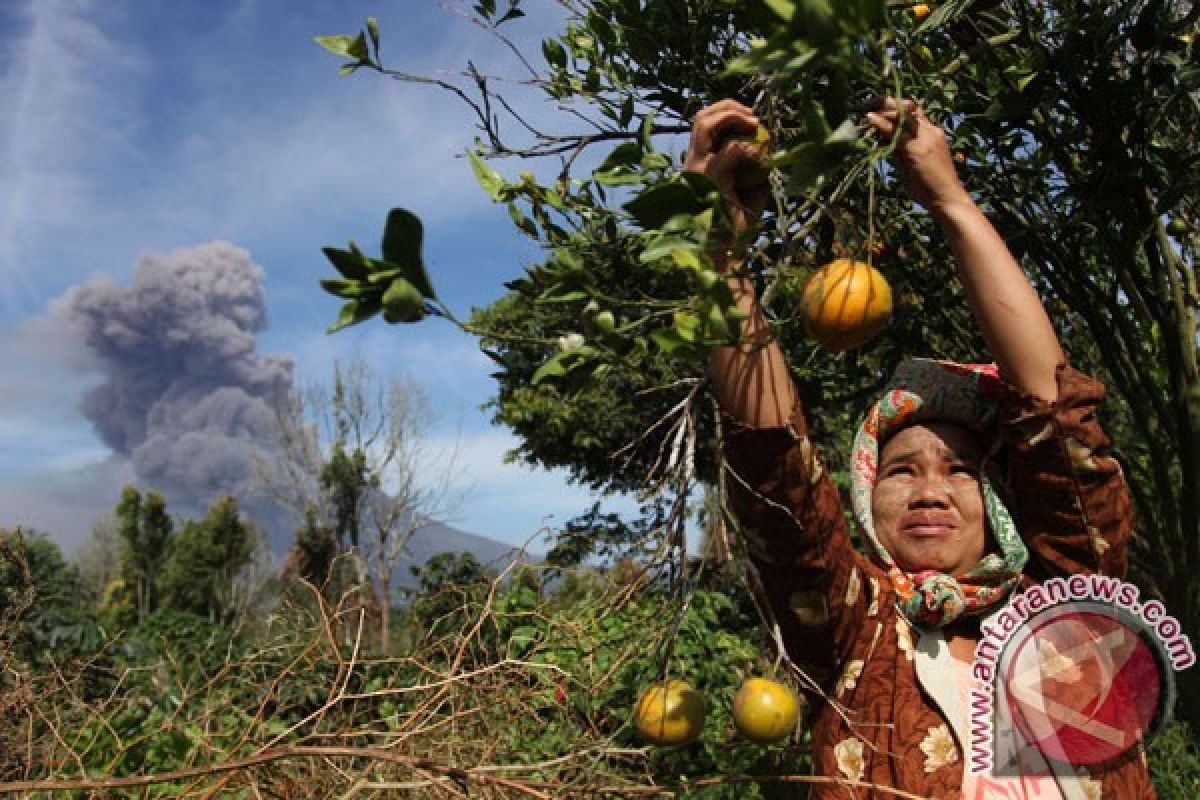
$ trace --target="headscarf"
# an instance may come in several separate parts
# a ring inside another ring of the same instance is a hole
[[[851,491],[854,514],[879,563],[887,572],[900,598],[900,608],[917,626],[939,628],[966,614],[983,614],[1004,602],[1017,584],[1029,554],[989,474],[999,443],[997,434],[998,398],[1009,390],[994,365],[973,365],[925,359],[909,359],[900,364],[881,398],[870,408],[855,437],[851,467]],[[871,502],[878,469],[880,444],[898,431],[913,424],[932,421],[954,422],[982,436],[988,445],[979,476],[986,517],[1001,552],[987,554],[961,578],[930,569],[911,573],[903,572],[880,542],[874,528]]]

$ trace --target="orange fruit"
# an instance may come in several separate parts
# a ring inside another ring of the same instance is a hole
[[[921,3],[910,6],[910,12],[913,16],[915,20],[919,22],[929,15],[932,10],[928,4]]]
[[[809,279],[802,293],[802,311],[809,335],[821,345],[832,350],[847,350],[861,346],[878,334],[888,324],[893,308],[891,287],[881,273],[869,264],[845,258],[838,258],[818,269]]]
[[[732,708],[735,725],[743,736],[757,744],[771,744],[787,738],[795,729],[799,716],[799,707],[797,699],[791,689],[781,683],[767,678],[755,677],[745,681],[735,695]]]
[[[694,689],[684,680],[672,679],[665,682],[656,682],[644,691],[636,702],[633,713],[633,722],[640,736],[649,743],[661,746],[677,746],[691,743],[699,737],[705,721],[705,702],[702,694]]]

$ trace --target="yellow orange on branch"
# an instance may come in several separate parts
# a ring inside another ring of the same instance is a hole
[[[699,737],[703,727],[706,713],[704,697],[684,680],[673,679],[654,683],[641,694],[634,707],[633,718],[634,725],[640,736],[651,744],[662,746],[673,746],[689,744]]]
[[[799,716],[799,704],[793,691],[783,684],[767,678],[755,677],[746,680],[735,694],[732,707],[734,722],[741,735],[757,744],[770,744],[784,740],[794,732]]]
[[[821,345],[832,350],[847,350],[861,346],[878,334],[888,324],[893,308],[893,299],[890,285],[881,273],[870,264],[846,258],[838,258],[821,267],[809,278],[802,295],[802,312],[809,335]]]

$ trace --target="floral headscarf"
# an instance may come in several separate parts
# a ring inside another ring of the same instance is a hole
[[[901,609],[910,620],[923,627],[942,627],[964,614],[981,614],[1004,602],[1015,587],[1029,555],[1004,504],[996,492],[989,474],[990,459],[999,445],[996,434],[997,398],[1008,390],[994,365],[969,365],[923,359],[902,361],[880,400],[868,412],[854,440],[851,470],[851,492],[854,514],[879,563],[886,569],[900,598]],[[959,424],[985,437],[990,445],[981,468],[981,488],[986,516],[1001,553],[987,553],[978,564],[960,578],[930,569],[910,574],[901,570],[878,539],[874,528],[871,500],[877,475],[880,443],[901,429],[922,421],[944,421]]]

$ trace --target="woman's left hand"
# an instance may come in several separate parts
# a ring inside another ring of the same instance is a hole
[[[905,99],[902,106],[893,98],[883,98],[875,110],[867,113],[866,120],[883,138],[891,139],[899,133],[896,143],[895,157],[900,167],[905,186],[911,198],[936,216],[950,205],[964,202],[973,203],[958,177],[952,153],[944,129],[930,121],[922,109],[913,100]]]
[[[931,121],[912,100],[903,100],[903,108],[895,99],[887,98],[866,116],[868,123],[884,137],[896,137],[895,157],[910,197],[925,207],[939,224],[955,257],[966,297],[984,339],[1003,376],[1023,394],[1034,395],[1050,403],[1057,401],[1057,366],[1066,360],[1055,330],[1026,275],[993,225],[976,205],[960,181],[945,132]]]

